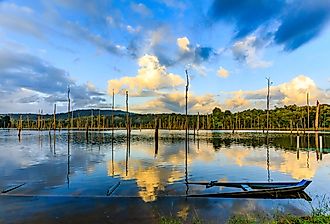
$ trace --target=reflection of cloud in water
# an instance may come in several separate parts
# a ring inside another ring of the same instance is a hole
[[[277,171],[291,175],[295,179],[311,179],[315,174],[318,168],[319,164],[315,158],[315,152],[309,152],[300,151],[300,157],[298,161],[297,154],[292,152],[282,151],[275,151],[272,147],[270,150],[270,164],[269,168],[273,171]],[[240,147],[237,147],[228,149],[225,148],[220,151],[228,158],[228,160],[240,166],[257,166],[262,168],[267,169],[266,156],[266,149],[259,150],[255,149],[253,150]],[[307,167],[307,160],[309,164]]]
[[[127,180],[136,180],[136,183],[139,188],[139,196],[146,202],[154,201],[157,197],[157,193],[160,191],[164,191],[166,186],[174,182],[183,178],[184,174],[182,170],[176,170],[173,166],[171,169],[168,167],[155,166],[154,164],[146,163],[140,160],[135,160],[133,159],[129,161],[129,165],[127,174],[126,176],[125,162],[114,162],[113,166],[115,175],[119,175],[122,179]],[[108,175],[112,175],[112,162],[108,160]]]
[[[184,179],[184,164],[185,156],[183,144],[185,142],[182,141],[171,144],[160,144],[158,158],[154,159],[154,152],[150,146],[143,143],[136,142],[133,150],[137,150],[149,158],[149,162],[145,159],[143,163],[141,160],[129,159],[128,175],[126,177],[125,161],[115,161],[114,165],[115,171],[115,175],[120,175],[124,180],[135,179],[139,189],[139,194],[144,201],[151,201],[156,200],[158,192],[164,191],[167,185],[176,181]],[[253,148],[234,144],[229,148],[221,147],[218,151],[214,151],[213,146],[204,141],[200,141],[200,149],[197,149],[196,144],[190,143],[190,149],[188,159],[188,165],[191,167],[197,163],[201,163],[207,165],[211,165],[215,170],[218,167],[236,165],[244,169],[245,166],[260,167],[267,170],[267,152],[265,147],[257,147]],[[309,179],[314,177],[319,165],[315,158],[315,152],[310,152],[309,164],[307,168],[307,152],[300,151],[300,157],[298,161],[296,153],[270,148],[270,159],[269,170],[284,173],[289,175],[296,179],[300,179],[304,178]],[[108,163],[108,175],[112,176],[112,166],[111,159]],[[232,171],[224,169],[225,175]],[[222,163],[219,162],[219,158],[221,158]],[[228,181],[225,177],[223,181]]]

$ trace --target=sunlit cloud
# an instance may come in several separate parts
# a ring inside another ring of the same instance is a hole
[[[131,109],[137,111],[143,112],[152,111],[157,113],[164,112],[171,112],[184,113],[185,109],[185,96],[184,92],[174,92],[172,93],[165,93],[159,94],[159,96],[154,99],[148,101],[142,105],[132,105]],[[201,96],[197,96],[191,93],[188,96],[188,107],[189,113],[195,113],[199,112],[204,113],[210,113],[215,107],[220,105],[212,94],[206,94]]]
[[[270,98],[271,100],[270,105],[280,107],[284,105],[296,104],[297,105],[306,105],[307,101],[307,93],[309,93],[310,104],[312,105],[318,100],[322,103],[327,103],[330,99],[330,95],[329,91],[319,88],[314,81],[314,80],[307,76],[303,75],[300,75],[287,82],[277,85],[272,85],[270,88]],[[259,102],[266,102],[267,88],[261,88],[263,89],[251,90],[244,90],[234,91],[230,93],[231,97],[226,101],[226,105],[230,108],[238,108],[241,110],[249,108],[253,105],[258,108],[263,109],[265,104]]]
[[[177,44],[180,50],[185,51],[190,51],[189,45],[190,43],[189,39],[186,37],[180,37],[182,38],[177,38]]]
[[[229,75],[229,71],[222,67],[220,67],[217,72],[217,75],[222,78],[227,78]]]
[[[270,91],[271,100],[279,106],[284,105],[294,104],[301,105],[306,105],[306,101],[307,93],[309,93],[310,98],[310,102],[316,102],[317,99],[321,102],[327,102],[330,98],[329,92],[318,87],[314,81],[314,80],[307,76],[303,75],[299,75],[292,79],[291,81],[277,85],[271,86]],[[247,91],[243,92],[247,99],[255,100],[264,99],[268,89],[264,88],[259,90],[251,91]]]
[[[145,55],[138,59],[139,68],[136,76],[133,77],[125,76],[119,79],[113,79],[108,81],[108,92],[111,93],[114,88],[115,93],[123,93],[123,91],[128,90],[131,96],[137,96],[144,91],[155,91],[167,89],[171,89],[184,85],[184,80],[180,76],[172,73],[168,73],[165,66],[161,65],[157,57],[152,55]]]
[[[250,102],[244,98],[243,93],[244,92],[240,90],[240,91],[235,92],[234,97],[227,100],[226,100],[225,104],[226,108],[231,109],[235,109],[235,110],[239,109],[243,109],[247,108],[250,104]]]

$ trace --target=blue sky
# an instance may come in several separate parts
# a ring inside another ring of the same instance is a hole
[[[7,1],[3,0],[0,4],[0,85],[1,103],[0,113],[19,112],[36,112],[41,109],[45,112],[51,112],[55,102],[59,111],[66,111],[66,89],[69,84],[74,108],[110,108],[112,103],[110,95],[114,89],[116,96],[115,108],[124,108],[124,91],[129,90],[131,110],[137,112],[184,112],[184,100],[185,68],[189,71],[190,81],[189,109],[191,113],[210,113],[215,106],[236,111],[248,108],[265,108],[265,77],[270,77],[273,83],[271,88],[272,106],[281,106],[285,104],[305,104],[306,92],[310,93],[312,105],[317,99],[324,103],[329,103],[330,97],[330,61],[330,0],[324,0],[236,0],[177,1],[171,0],[131,1],[121,0],[114,1],[104,0],[93,1],[73,0]]]

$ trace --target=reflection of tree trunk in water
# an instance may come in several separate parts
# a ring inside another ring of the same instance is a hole
[[[158,152],[158,134],[159,124],[157,116],[155,119],[155,151],[154,156],[156,159]]]
[[[268,182],[270,182],[271,178],[270,180],[271,176],[270,178],[270,157],[269,146],[269,142],[268,131],[266,135],[266,139],[267,147],[266,145],[267,149],[267,174]]]
[[[67,136],[68,138],[67,143],[68,141],[67,148],[67,183],[69,189],[70,180],[69,178],[70,172],[70,132],[68,132],[68,136]]]
[[[127,146],[126,155],[125,166],[126,176],[128,176],[128,149],[129,151],[128,147],[128,143]]]
[[[130,155],[130,117],[128,109],[128,91],[126,91],[126,127],[127,131],[126,129],[127,133],[127,156]]]
[[[52,147],[52,141],[50,129],[48,135],[49,133],[49,142],[50,152],[54,151],[53,150]]]
[[[125,170],[126,168],[126,176],[128,176],[128,163],[129,157],[130,145],[129,136],[127,136],[128,140],[127,142],[126,157]]]
[[[322,136],[319,136],[319,142],[320,156],[320,160],[322,160],[323,154],[323,145]]]
[[[188,195],[189,188],[188,181],[188,152],[189,148],[188,143],[188,107],[187,109],[188,101],[188,97],[189,79],[187,70],[185,70],[186,74],[186,80],[187,78],[186,87],[185,104],[185,111],[186,119],[185,136],[185,173],[186,191],[186,195]]]
[[[315,142],[316,154],[316,158],[318,162],[319,159],[319,141],[318,132],[315,132]]]
[[[55,156],[56,153],[56,148],[55,150],[56,144],[56,133],[54,130],[53,137],[53,142],[54,140],[53,145],[53,152]]]
[[[188,195],[189,188],[188,181],[188,147],[189,149],[188,142],[188,133],[186,129],[185,142],[185,174],[186,190],[186,195]]]
[[[297,160],[299,160],[299,153],[300,147],[299,142],[300,144],[299,140],[300,142],[300,137],[298,134],[297,139]]]
[[[310,143],[309,132],[307,135],[307,168],[309,168],[309,151]]]
[[[199,152],[199,136],[197,131],[197,148]]]
[[[112,138],[111,143],[112,151],[111,156],[112,170],[112,176],[114,176],[114,131],[112,128]]]

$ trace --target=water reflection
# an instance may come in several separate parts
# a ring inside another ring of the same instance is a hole
[[[308,188],[315,189],[320,194],[329,192],[323,187],[330,183],[329,178],[329,158],[327,154],[330,150],[330,136],[325,134],[311,134],[301,135],[279,134],[239,133],[207,132],[198,131],[196,135],[189,135],[189,141],[185,141],[185,133],[177,131],[159,131],[159,139],[156,144],[154,131],[132,131],[131,137],[127,138],[125,131],[105,132],[69,132],[54,133],[52,137],[48,132],[30,132],[22,133],[21,143],[17,144],[17,136],[11,133],[0,132],[0,141],[5,147],[0,147],[0,158],[3,162],[0,166],[0,186],[5,186],[15,182],[28,182],[27,186],[14,192],[42,194],[104,195],[112,184],[118,183],[118,178],[124,182],[114,191],[112,195],[139,196],[145,202],[155,201],[159,196],[170,195],[184,195],[188,193],[199,193],[206,189],[198,187],[188,188],[187,181],[195,180],[260,181],[285,181],[305,179],[313,179],[313,184]],[[51,149],[43,150],[43,143],[48,137]],[[322,140],[321,147],[320,135]]]

